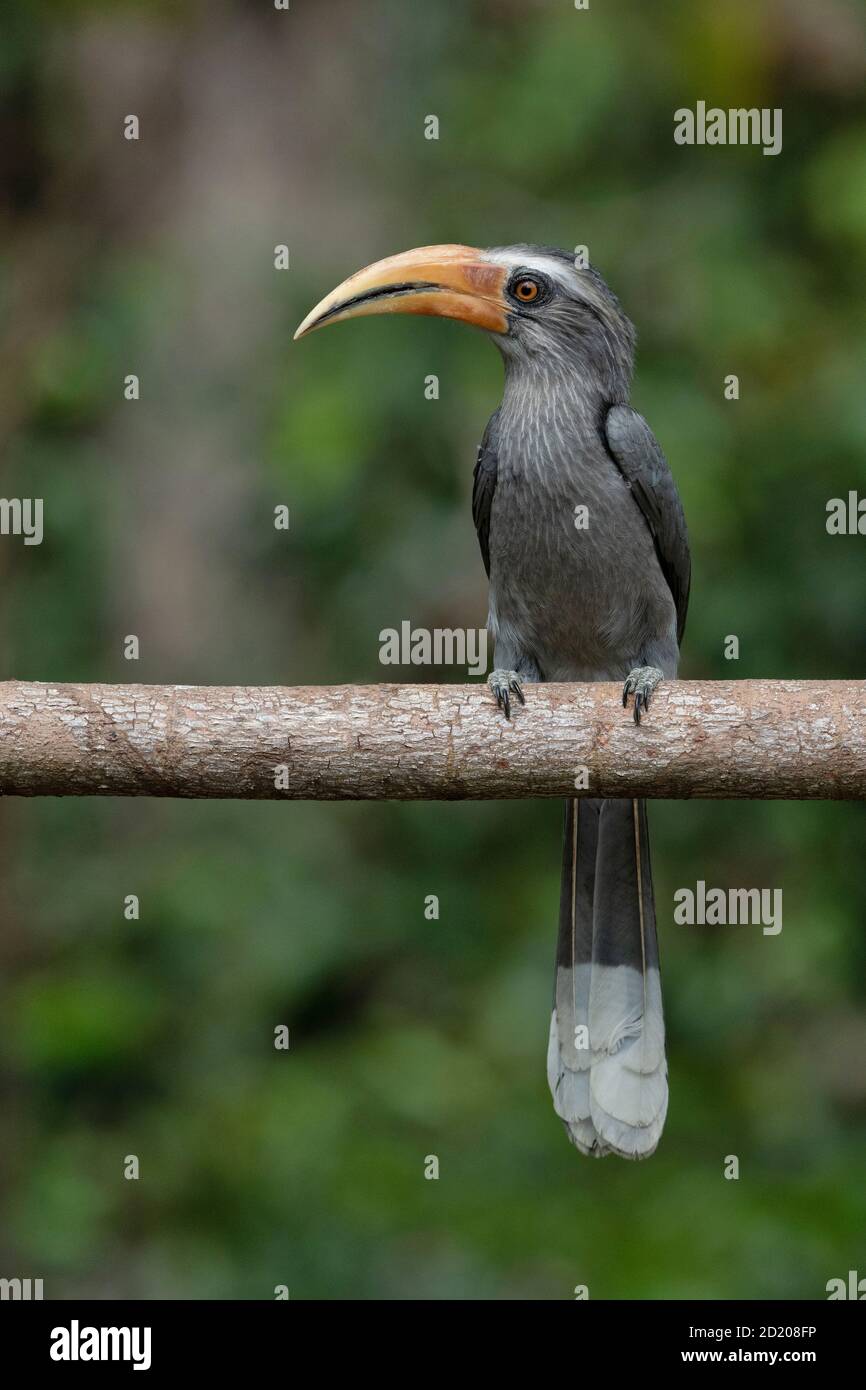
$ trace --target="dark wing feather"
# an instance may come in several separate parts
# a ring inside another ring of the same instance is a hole
[[[491,509],[497,481],[498,461],[497,449],[499,412],[497,410],[489,421],[479,449],[474,473],[472,503],[472,512],[485,569],[489,578],[490,568],[489,542]]]
[[[667,461],[646,420],[629,406],[617,405],[608,410],[604,427],[609,450],[629,486],[653,536],[660,565],[675,602],[678,638],[681,643],[685,626],[690,587],[691,565],[686,523],[679,494]]]

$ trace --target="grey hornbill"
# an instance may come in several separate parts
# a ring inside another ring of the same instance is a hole
[[[646,421],[629,406],[635,331],[600,274],[557,249],[527,245],[488,249],[445,245],[420,248],[381,261],[353,275],[319,303],[301,324],[295,337],[339,320],[389,311],[460,319],[489,332],[505,360],[504,395],[485,432],[474,473],[473,514],[489,584],[489,626],[495,638],[495,668],[488,682],[507,719],[516,700],[524,704],[524,681],[623,681],[623,706],[631,695],[637,724],[660,679],[675,676],[689,595],[690,559],[683,509],[669,467]],[[657,942],[645,805],[639,800],[583,799],[566,802],[556,982],[548,1054],[548,1075],[555,1107],[575,1145],[586,1154],[642,1158],[654,1152],[664,1123],[668,1094]],[[574,525],[577,507],[587,507],[586,526]]]

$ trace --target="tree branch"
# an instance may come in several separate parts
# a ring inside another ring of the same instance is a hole
[[[866,685],[860,681],[663,682],[639,728],[621,704],[618,685],[531,685],[509,724],[496,709],[485,685],[396,685],[286,688],[76,685],[11,682],[0,684],[0,795],[104,795],[268,799],[431,799],[558,797],[570,795],[797,799],[866,797]]]

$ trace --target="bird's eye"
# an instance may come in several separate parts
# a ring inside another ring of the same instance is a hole
[[[518,266],[513,272],[507,286],[507,295],[515,305],[531,305],[535,307],[547,302],[552,292],[551,282],[546,275]]]
[[[513,287],[513,292],[516,299],[523,303],[530,303],[538,298],[540,291],[540,287],[537,281],[529,278],[520,278]]]

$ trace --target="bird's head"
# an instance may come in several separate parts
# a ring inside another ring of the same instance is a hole
[[[579,265],[570,254],[551,248],[526,245],[481,249],[451,244],[418,248],[374,263],[340,284],[309,313],[295,333],[296,339],[330,323],[370,314],[401,313],[442,316],[466,322],[491,334],[509,366],[593,373],[609,400],[626,398],[634,352],[634,329],[597,270]]]

